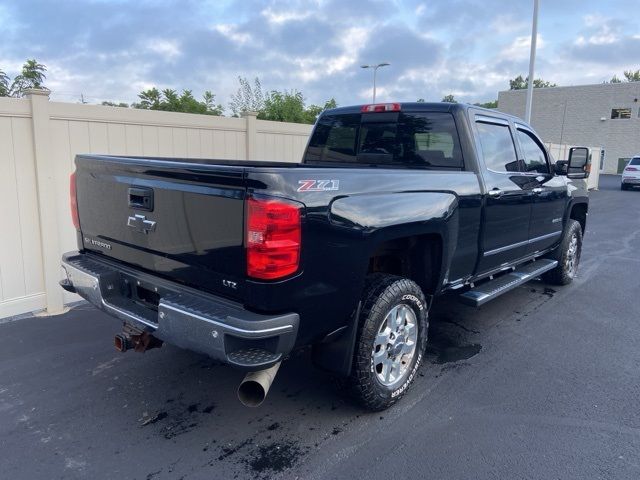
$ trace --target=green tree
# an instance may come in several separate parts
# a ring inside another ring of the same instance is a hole
[[[10,80],[9,78],[4,71],[0,70],[0,97],[5,97],[9,96],[10,92]]]
[[[630,70],[628,71],[624,71],[623,74],[624,79],[620,79],[615,73],[609,81],[605,81],[602,83],[613,83],[632,82],[636,82],[640,81],[640,70]]]
[[[265,106],[265,98],[262,91],[261,83],[257,77],[254,80],[253,87],[245,77],[238,77],[240,85],[236,93],[231,96],[231,100],[229,104],[229,108],[234,116],[238,117],[244,112],[261,112]]]
[[[312,105],[308,106],[305,110],[304,119],[303,123],[314,124],[318,116],[325,110],[332,109],[337,107],[336,99],[332,98],[326,102],[325,102],[324,106]]]
[[[515,90],[524,89],[528,88],[528,76],[524,78],[520,75],[509,81],[510,86],[510,90]],[[539,88],[556,87],[557,85],[548,81],[539,78],[534,80],[533,85],[534,88]]]
[[[209,91],[204,91],[203,100],[199,100],[194,97],[191,90],[184,90],[179,94],[175,89],[165,89],[161,91],[154,87],[142,92],[138,95],[140,102],[132,104],[132,108],[142,109],[190,113],[212,115],[222,115],[224,111],[222,105],[215,103],[215,95]]]
[[[221,104],[215,104],[215,95],[210,91],[208,90],[204,92],[203,99],[203,103],[207,112],[213,115],[222,116],[224,112],[224,109]]]
[[[258,118],[268,120],[285,122],[304,123],[305,117],[305,112],[304,99],[302,93],[295,90],[282,92],[274,90],[268,93],[264,101],[264,108],[258,113]]]
[[[258,113],[258,118],[265,120],[311,124],[315,123],[317,117],[323,110],[337,107],[337,103],[333,98],[329,100],[322,106],[314,105],[306,106],[303,94],[297,90],[285,91],[284,92],[273,90],[268,93],[264,100],[264,107]]]
[[[118,103],[110,101],[104,101],[100,104],[104,106],[120,107],[125,108],[129,108],[130,105],[126,103],[122,102],[118,102]]]
[[[498,106],[498,100],[496,99],[497,100],[481,103],[474,103],[474,105],[484,108],[492,109],[496,109]]]
[[[139,103],[134,103],[133,108],[144,109],[159,110],[160,103],[161,99],[161,93],[157,88],[153,87],[154,88],[149,89],[138,94],[140,101]]]
[[[443,97],[441,101],[447,103],[458,103],[453,94],[448,94]]]
[[[37,62],[35,59],[30,59],[25,62],[22,67],[21,73],[16,76],[13,81],[10,88],[10,94],[15,97],[19,97],[23,95],[25,90],[33,88],[44,89],[44,81],[46,78],[46,66]]]

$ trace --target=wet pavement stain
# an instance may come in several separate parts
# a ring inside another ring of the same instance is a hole
[[[306,452],[307,449],[300,447],[297,442],[286,440],[280,442],[276,442],[260,446],[253,451],[244,461],[249,470],[255,474],[260,475],[260,478],[269,478],[274,474],[280,473],[293,467]]]
[[[199,424],[197,420],[200,415],[209,414],[214,410],[215,406],[211,404],[200,412],[200,403],[195,403],[187,405],[178,403],[171,399],[172,408],[167,411],[161,411],[151,416],[146,413],[143,414],[141,427],[152,425],[162,421],[162,426],[155,432],[160,436],[168,440],[174,439],[176,437],[187,433],[195,429]]]
[[[481,350],[482,346],[478,344],[469,344],[467,345],[451,346],[440,351],[436,360],[435,363],[439,364],[443,364],[461,361],[462,360],[466,360],[478,354]]]
[[[234,446],[230,444],[220,447],[221,454],[218,456],[217,460],[220,461],[224,460],[229,457],[234,455],[248,445],[253,444],[253,439],[248,439]],[[213,465],[213,462],[209,463]]]
[[[445,323],[453,325],[463,330],[468,333],[477,334],[481,333],[477,330],[472,329],[466,326],[447,317],[440,317],[442,318],[438,318],[438,322]]]
[[[140,425],[144,427],[148,425],[154,424],[164,419],[168,416],[167,412],[162,411],[151,417],[143,421],[144,422]]]
[[[162,469],[159,470],[148,474],[147,473],[146,480],[152,480],[153,478],[161,473],[162,473]]]
[[[426,351],[427,355],[432,356],[432,362],[439,365],[467,360],[478,354],[483,347],[477,343],[465,343],[448,335],[444,332],[436,332],[431,337],[428,342]]]

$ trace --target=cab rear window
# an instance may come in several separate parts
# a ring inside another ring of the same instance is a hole
[[[453,116],[449,113],[437,112],[406,113],[402,112],[385,112],[383,113],[361,113],[325,115],[319,119],[309,144],[305,158],[305,163],[339,163],[453,170],[461,170],[464,164],[457,131]]]

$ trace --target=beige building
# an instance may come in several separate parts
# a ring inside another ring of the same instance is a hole
[[[597,165],[602,173],[619,173],[630,157],[640,154],[640,82],[585,85],[534,89],[531,124],[545,142],[560,144],[600,146],[603,152],[600,159],[593,158],[594,167]],[[526,90],[511,90],[499,92],[498,110],[523,118],[525,111]]]

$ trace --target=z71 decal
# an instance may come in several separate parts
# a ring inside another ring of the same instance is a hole
[[[331,191],[335,191],[339,190],[339,180],[299,180],[298,182],[299,186],[297,190],[299,192],[308,192]]]

